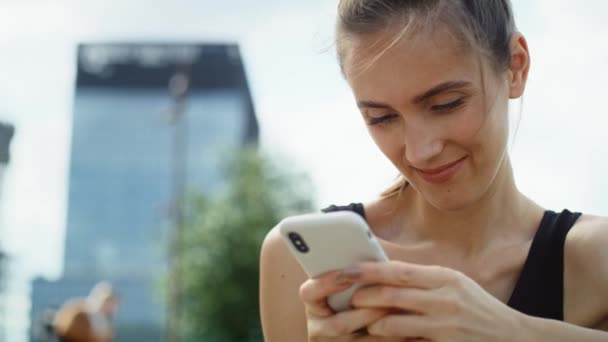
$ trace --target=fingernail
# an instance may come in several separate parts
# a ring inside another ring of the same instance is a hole
[[[345,281],[354,282],[360,278],[362,274],[362,270],[359,268],[355,266],[351,266],[342,270],[338,276],[338,281]]]
[[[344,277],[342,273],[340,273],[336,276],[335,280],[335,284],[338,286],[346,286],[354,284],[352,283],[354,282],[346,277]]]

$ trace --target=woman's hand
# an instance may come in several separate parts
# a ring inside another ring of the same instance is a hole
[[[338,279],[371,285],[357,290],[352,299],[352,304],[362,318],[353,321],[355,330],[368,321],[367,330],[371,336],[399,337],[403,339],[420,339],[434,341],[466,342],[483,341],[515,341],[519,319],[523,315],[507,306],[488,293],[475,282],[460,272],[439,266],[424,266],[395,261],[384,263],[362,263],[344,271]],[[313,328],[329,324],[320,319],[311,321]],[[324,307],[318,302],[311,310],[321,313]],[[391,313],[379,311],[362,311],[361,310],[387,310]],[[345,320],[340,320],[340,324],[346,324]]]
[[[300,289],[300,296],[306,309],[308,341],[312,342],[323,341],[378,341],[379,337],[370,337],[365,330],[366,327],[382,318],[388,313],[387,309],[375,307],[357,309],[336,313],[328,305],[327,298],[331,295],[347,289],[355,283],[346,278],[339,272],[332,272],[314,279],[310,279],[303,283]],[[380,339],[385,342],[391,339]],[[394,339],[399,341],[403,339]]]

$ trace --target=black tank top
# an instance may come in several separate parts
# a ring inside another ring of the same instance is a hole
[[[567,234],[581,214],[564,210],[560,213],[546,210],[531,245],[528,255],[507,305],[525,314],[548,319],[563,320],[564,274],[564,245]],[[363,203],[353,203],[347,206],[340,206],[332,205],[322,210],[323,212],[344,211],[354,211],[366,220]]]

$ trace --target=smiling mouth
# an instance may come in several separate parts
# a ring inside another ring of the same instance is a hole
[[[437,184],[446,182],[452,178],[461,168],[468,156],[466,156],[458,160],[433,169],[420,169],[414,168],[421,178],[430,183]]]
[[[415,168],[417,171],[426,174],[431,175],[440,173],[454,166],[462,161],[467,158],[466,156],[464,157],[459,159],[455,161],[436,168],[430,169],[419,169]]]

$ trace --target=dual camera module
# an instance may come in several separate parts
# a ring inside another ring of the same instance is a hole
[[[309,248],[303,239],[299,234],[294,232],[290,232],[288,235],[289,238],[292,243],[297,250],[302,253],[307,253],[309,250]]]

